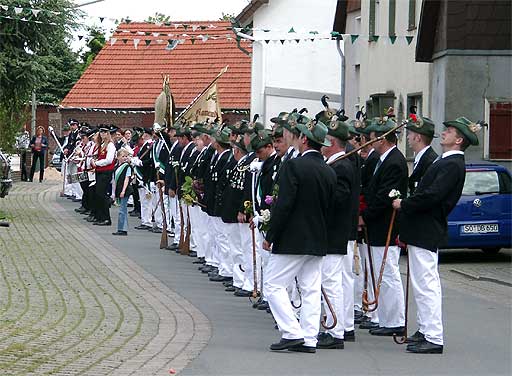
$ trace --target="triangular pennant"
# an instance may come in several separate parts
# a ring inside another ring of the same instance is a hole
[[[32,9],[32,14],[36,17],[37,17],[41,10],[36,9]]]
[[[360,35],[355,34],[351,34],[351,42],[352,44],[356,41],[359,36]]]
[[[192,30],[195,31],[197,30],[198,26],[199,25],[192,25]]]
[[[122,39],[123,43],[126,44],[128,40],[129,39]]]
[[[266,33],[272,31],[268,29],[263,29],[263,33],[264,31]]]
[[[210,25],[207,27],[212,28],[216,28],[218,27],[212,24],[208,24]]]
[[[201,35],[200,37],[204,43],[205,42],[209,39],[209,36],[207,35]]]
[[[186,29],[190,26],[188,24],[184,24],[182,25],[185,30],[188,30]]]
[[[296,43],[299,43],[300,41],[300,39],[295,39]]]
[[[405,37],[406,39],[409,46],[412,42],[414,37],[414,36],[407,36]]]
[[[190,39],[192,44],[195,44],[195,41],[196,39],[192,37],[191,39]]]
[[[320,33],[317,31],[310,31],[309,34],[312,34],[315,35]]]
[[[83,39],[83,35],[78,35],[78,39],[81,41]]]
[[[138,47],[139,42],[140,44],[140,39],[133,39],[133,42],[136,50]]]
[[[311,42],[314,42],[314,39],[310,39]]]
[[[293,27],[292,26],[288,32],[289,33],[295,33],[295,31]]]
[[[377,42],[379,38],[379,36],[375,35],[371,35],[373,36],[370,36],[369,40],[373,42]]]
[[[271,40],[264,40],[267,45],[270,41]]]
[[[164,22],[164,25],[170,27],[172,24],[169,22]]]
[[[200,28],[201,30],[205,30],[207,27],[203,25],[201,25]]]
[[[146,34],[142,31],[137,31],[137,35],[143,35]]]
[[[110,40],[110,44],[111,46],[115,44],[117,40],[117,38],[111,38]]]
[[[0,9],[1,8],[5,11],[6,11],[10,8],[6,5],[0,5]]]
[[[161,34],[157,32],[153,32],[152,35],[155,37],[157,37]]]
[[[105,18],[106,17],[99,17],[100,23],[102,23]]]
[[[132,22],[131,21],[129,18],[127,18],[123,21],[128,24]]]
[[[284,44],[285,40],[283,39],[280,40],[281,44],[285,45]]]
[[[23,12],[23,8],[19,7],[14,7],[14,12],[15,10],[16,15],[18,15]]]
[[[145,32],[143,33],[147,36],[151,35],[151,32]]]
[[[397,36],[390,36],[389,38],[391,42],[391,44],[394,44],[397,38]]]
[[[146,39],[145,42],[146,46],[150,45],[151,41],[151,40]]]
[[[180,24],[174,24],[174,28],[176,29],[180,27],[182,25]]]
[[[136,34],[137,32],[133,30],[130,30],[131,35],[132,34]]]

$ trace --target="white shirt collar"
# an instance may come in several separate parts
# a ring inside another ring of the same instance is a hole
[[[442,154],[442,158],[445,158],[452,155],[464,155],[464,153],[463,151],[455,150],[450,150],[452,151],[448,151]]]
[[[332,156],[328,158],[327,163],[328,164],[332,163],[332,161],[333,161],[337,158],[343,155],[345,155],[345,151],[341,151],[341,152],[336,153],[332,155]]]
[[[367,157],[369,157],[375,150],[373,147],[368,153]]]
[[[423,155],[430,146],[431,145],[429,145],[425,147],[417,153],[414,160],[414,164],[416,165],[420,160]]]
[[[381,162],[385,162],[384,161],[388,155],[392,150],[396,148],[396,145],[393,146],[380,156],[380,157]]]
[[[309,153],[312,152],[320,153],[319,152],[319,151],[312,149],[311,149],[304,151],[302,154],[302,156],[304,156]]]

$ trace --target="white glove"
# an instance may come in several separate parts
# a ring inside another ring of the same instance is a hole
[[[150,182],[149,188],[150,186],[150,190],[152,193],[156,193],[156,186],[154,182]]]
[[[259,223],[262,222],[263,222],[263,217],[258,214],[255,214],[252,219],[252,221],[254,224],[255,228],[258,228]]]
[[[138,157],[134,157],[131,159],[131,163],[134,165],[139,167],[142,166],[142,162]]]
[[[250,165],[250,170],[252,173],[259,172],[261,170],[263,162],[257,161],[252,161]]]

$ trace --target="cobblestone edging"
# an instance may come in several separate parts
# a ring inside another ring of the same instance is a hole
[[[167,375],[171,367],[178,372],[197,356],[209,339],[211,330],[207,318],[189,302],[167,287],[97,235],[58,203],[59,184],[51,183],[38,184],[20,183],[0,202],[2,210],[13,216],[11,227],[0,229],[0,375]]]

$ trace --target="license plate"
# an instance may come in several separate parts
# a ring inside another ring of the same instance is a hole
[[[497,224],[469,224],[467,225],[463,225],[462,229],[462,233],[475,234],[496,233],[500,232],[499,231],[499,225]]]

